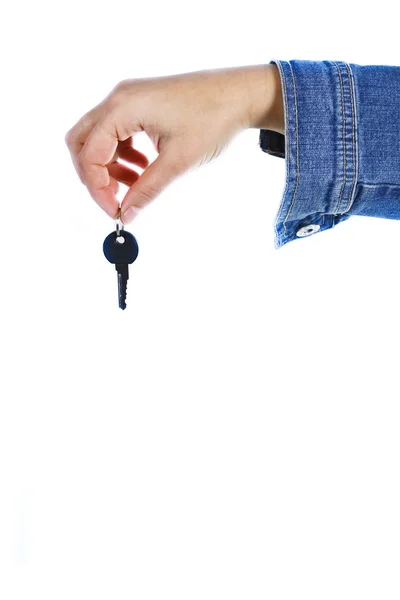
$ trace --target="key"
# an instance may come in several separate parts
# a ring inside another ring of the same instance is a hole
[[[138,245],[134,236],[129,232],[123,230],[117,221],[116,230],[108,235],[105,239],[103,245],[103,252],[108,261],[114,265],[117,272],[118,282],[118,299],[119,307],[124,310],[126,307],[127,284],[129,276],[129,265],[135,261],[138,255]]]

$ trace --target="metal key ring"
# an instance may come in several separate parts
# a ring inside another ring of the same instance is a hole
[[[119,208],[118,211],[116,222],[116,233],[117,237],[121,237],[121,233],[124,229],[124,225],[121,219],[121,208]]]

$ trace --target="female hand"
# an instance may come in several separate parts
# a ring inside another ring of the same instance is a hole
[[[103,101],[83,116],[66,134],[65,140],[80,178],[96,202],[112,219],[118,216],[119,204],[116,196],[120,181],[130,187],[121,204],[122,221],[130,223],[137,213],[158,196],[168,184],[188,170],[199,167],[217,157],[237,133],[247,128],[269,128],[283,131],[283,107],[279,72],[275,64],[202,71],[161,77],[124,80],[117,85]],[[146,155],[133,148],[133,136],[145,130],[159,155],[150,165]],[[145,169],[142,175],[118,162],[118,157]]]

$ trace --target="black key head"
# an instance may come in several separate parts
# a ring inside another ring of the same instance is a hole
[[[138,255],[138,244],[134,236],[128,231],[123,230],[118,233],[114,231],[105,238],[103,245],[103,251],[105,256],[110,263],[115,264],[119,263],[124,264],[132,264],[136,259]]]

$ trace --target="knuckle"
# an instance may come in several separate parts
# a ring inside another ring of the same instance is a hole
[[[72,143],[73,139],[73,137],[72,130],[69,130],[65,135],[64,140],[67,146],[70,147]]]
[[[129,84],[129,80],[128,79],[124,79],[117,83],[114,88],[114,91],[118,92],[119,91],[125,91],[127,88]]]
[[[99,127],[105,130],[109,133],[114,131],[118,140],[124,140],[128,138],[130,133],[126,131],[124,122],[125,120],[123,111],[118,108],[118,106],[112,106],[108,112],[105,119],[100,123],[99,122]]]
[[[116,85],[111,92],[109,96],[109,105],[113,106],[117,106],[123,102],[124,102],[128,94],[129,90],[129,85],[127,80],[123,80]]]

